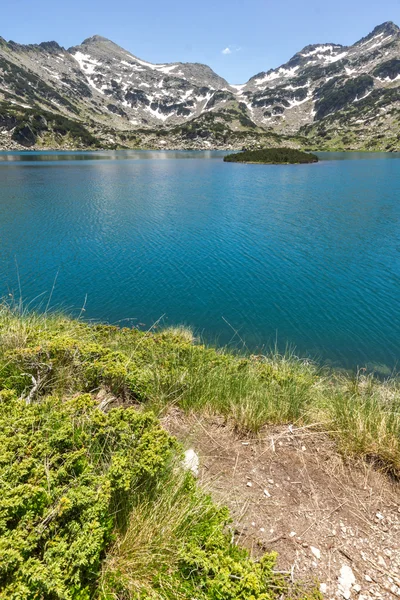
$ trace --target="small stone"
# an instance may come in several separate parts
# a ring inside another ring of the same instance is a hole
[[[263,528],[260,528],[260,532],[263,533],[265,532],[265,528],[261,527]]]
[[[242,442],[243,447],[244,446],[248,446],[249,444],[249,442]]]
[[[255,524],[257,523],[253,522],[250,524],[254,527],[257,525]]]
[[[384,516],[379,512],[376,513],[376,518],[379,520],[383,520],[384,518]]]
[[[328,593],[327,592],[327,584],[325,583],[321,583],[319,588],[321,593],[324,594]]]
[[[269,479],[267,480],[272,486],[274,484],[274,480],[273,479]]]
[[[392,592],[395,596],[399,596],[400,592],[400,587],[393,584],[390,588]]]
[[[342,565],[340,572],[340,575],[338,579],[339,585],[339,591],[342,596],[347,600],[351,597],[351,590],[352,586],[356,583],[356,579],[352,570],[348,565]]]
[[[319,549],[315,547],[311,546],[310,545],[310,549],[313,555],[319,560],[321,557],[321,553]]]
[[[246,485],[248,486],[246,487],[252,487],[252,482],[250,481],[248,481]]]
[[[264,492],[263,492],[266,497],[271,497],[271,495],[267,489],[264,489]]]
[[[194,476],[198,477],[199,471],[199,458],[196,452],[192,449],[189,449],[185,452],[184,456],[183,467],[187,470],[192,472]]]
[[[385,561],[383,557],[379,555],[378,558],[378,563],[379,565],[384,567],[386,568],[387,566]]]
[[[306,450],[306,446],[303,445],[301,449],[302,449],[303,452],[307,451]]]
[[[289,536],[291,537],[295,537],[296,536],[296,532],[292,531],[293,532],[290,532]]]
[[[370,576],[369,575],[365,575],[365,580],[368,582],[372,582],[372,580]]]
[[[353,587],[353,589],[356,593],[360,593],[361,591],[361,586],[359,584],[355,584]]]

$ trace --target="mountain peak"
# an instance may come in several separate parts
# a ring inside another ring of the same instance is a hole
[[[400,28],[392,21],[387,21],[375,27],[371,33],[359,40],[356,44],[357,45],[363,42],[365,42],[379,35],[384,35],[388,36],[397,34],[400,32]]]
[[[45,42],[41,42],[38,46],[49,52],[54,52],[56,53],[64,50],[64,48],[59,45],[56,41],[49,41]]]
[[[372,33],[379,33],[383,31],[384,32],[399,32],[400,28],[392,21],[387,21],[375,27]]]
[[[112,41],[107,38],[97,34],[86,39],[81,43],[86,45],[89,44],[103,42],[110,42]]]

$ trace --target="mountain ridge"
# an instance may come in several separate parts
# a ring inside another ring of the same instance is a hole
[[[0,37],[0,147],[7,147],[7,143],[31,147],[55,145],[78,142],[66,120],[71,121],[97,139],[99,146],[135,146],[217,147],[238,148],[246,144],[288,143],[299,146],[303,145],[349,149],[397,149],[399,145],[400,83],[400,28],[390,20],[375,27],[371,33],[349,46],[333,43],[309,44],[280,66],[254,75],[244,84],[230,84],[207,65],[187,62],[151,63],[134,55],[107,38],[97,34],[87,38],[79,45],[65,49],[55,41],[24,45]],[[51,123],[47,128],[36,119],[40,116]]]

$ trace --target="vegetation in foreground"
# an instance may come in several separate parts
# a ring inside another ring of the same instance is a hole
[[[224,157],[224,162],[258,163],[265,164],[299,164],[314,163],[318,162],[318,158],[316,155],[291,148],[267,148],[269,149],[255,150],[246,150],[242,152],[228,155]]]
[[[217,413],[232,421],[237,428],[255,434],[267,423],[313,424],[335,437],[342,452],[372,460],[396,476],[400,476],[400,390],[396,380],[381,382],[363,373],[350,377],[326,372],[308,361],[280,355],[242,357],[199,344],[186,329],[172,329],[154,333],[103,325],[92,325],[57,314],[38,315],[0,306],[0,474],[2,501],[0,512],[0,598],[10,600],[38,598],[45,600],[215,599],[270,600],[277,598],[319,598],[319,591],[290,586],[284,575],[274,572],[274,556],[269,554],[257,563],[231,542],[227,527],[229,520],[226,509],[218,508],[196,484],[191,474],[181,471],[181,448],[160,426],[156,416],[175,404],[187,411]]]
[[[274,570],[275,556],[267,553],[260,561],[253,560],[246,551],[232,543],[227,509],[217,506],[197,485],[193,475],[182,469],[182,452],[178,442],[163,430],[152,410],[177,401],[186,384],[184,373],[193,359],[196,364],[204,351],[207,365],[221,368],[226,358],[193,343],[182,331],[169,331],[153,335],[131,330],[99,325],[92,326],[62,316],[25,314],[2,305],[0,309],[0,476],[2,501],[0,509],[0,598],[6,600],[131,600],[154,599],[271,600],[279,598],[320,598],[317,589],[292,584],[288,578]],[[113,408],[107,405],[111,398],[118,399]]]

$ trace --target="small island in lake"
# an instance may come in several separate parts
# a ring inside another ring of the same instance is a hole
[[[295,149],[289,148],[266,148],[268,149],[252,150],[247,150],[237,153],[228,155],[224,157],[224,162],[236,162],[254,164],[301,164],[314,163],[318,162],[318,158],[316,155]]]

